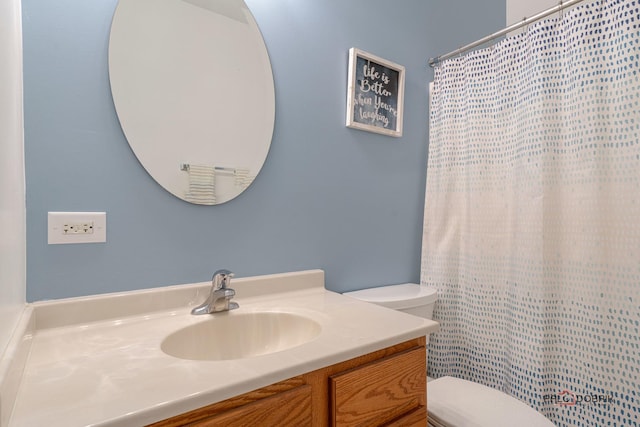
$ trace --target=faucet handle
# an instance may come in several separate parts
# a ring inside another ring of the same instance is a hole
[[[212,278],[212,292],[221,289],[226,289],[230,282],[232,277],[234,277],[234,273],[228,270],[224,269],[220,269],[215,272]]]

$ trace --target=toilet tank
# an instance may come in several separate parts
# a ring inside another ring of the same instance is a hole
[[[344,293],[344,295],[386,307],[394,309],[431,320],[437,296],[436,289],[413,283],[402,284],[383,286],[374,288],[370,288]]]

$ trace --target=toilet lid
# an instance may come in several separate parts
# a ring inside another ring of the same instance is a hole
[[[541,414],[521,401],[495,389],[476,383],[452,377],[443,377],[427,383],[427,406],[429,417],[434,419],[438,424],[449,427],[555,427],[555,425]]]
[[[401,284],[378,287],[343,293],[344,295],[390,308],[397,309],[405,309],[433,303],[436,301],[437,295],[436,289],[412,283]]]

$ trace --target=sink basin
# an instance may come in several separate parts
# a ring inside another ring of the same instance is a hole
[[[321,330],[320,325],[311,319],[296,314],[280,312],[257,312],[241,313],[232,311],[213,315],[207,320],[181,329],[166,337],[161,344],[162,351],[171,356],[178,358],[192,360],[226,360],[247,358],[274,353],[295,347],[310,341],[317,337]]]

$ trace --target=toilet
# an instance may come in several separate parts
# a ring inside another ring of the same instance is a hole
[[[519,400],[495,389],[473,382],[448,376],[428,381],[427,405],[428,409],[429,426],[441,427],[554,427],[554,424],[538,412]],[[361,300],[421,317],[431,319],[437,296],[435,289],[410,283],[366,289],[344,293],[344,295]]]

